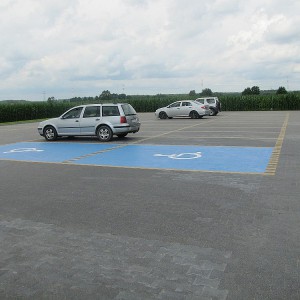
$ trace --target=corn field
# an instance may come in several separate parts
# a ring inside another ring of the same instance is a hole
[[[0,123],[9,122],[28,120],[44,119],[59,116],[68,109],[76,105],[92,103],[100,103],[98,99],[90,99],[69,102],[71,101],[66,101],[36,102],[14,103],[0,103]],[[300,110],[300,93],[291,93],[283,95],[264,95],[250,96],[228,95],[218,95],[222,105],[222,111],[249,111],[272,110]],[[119,99],[102,101],[100,102],[116,102],[116,101],[129,103],[135,108],[137,112],[154,112],[157,108],[165,106],[175,101],[187,99],[192,100],[196,98],[185,95],[162,95],[146,96],[127,96],[126,99],[118,100]]]

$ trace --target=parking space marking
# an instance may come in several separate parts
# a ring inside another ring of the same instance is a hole
[[[54,163],[66,163],[80,165],[87,165],[113,167],[138,168],[143,169],[162,169],[184,171],[191,171],[214,172],[264,174],[272,154],[273,147],[241,147],[205,146],[169,145],[103,144],[61,143],[32,143],[22,143],[0,146],[0,159],[5,160],[11,160]],[[24,149],[35,149],[35,151],[24,151]]]
[[[1,145],[0,148],[0,159],[5,160],[18,160],[23,161],[46,162],[52,162],[61,163],[72,159],[75,157],[80,157],[92,153],[98,152],[118,145],[115,144],[79,144],[82,146],[78,147],[73,143],[69,142],[61,143],[50,142],[52,143],[42,142],[23,142],[15,144]],[[25,149],[34,148],[39,151],[22,151],[22,149]]]
[[[270,159],[269,163],[266,169],[266,175],[275,175],[276,173],[277,168],[281,151],[285,135],[288,123],[289,117],[289,113],[287,113],[283,124],[275,146],[273,150],[272,155]]]
[[[127,146],[125,145],[112,145],[112,147],[102,149],[98,151],[82,155],[83,156],[76,157],[62,162],[65,163],[70,163],[75,162],[84,158],[90,157],[95,155],[110,151]]]
[[[147,137],[143,139],[136,141],[138,142],[134,142],[131,144],[136,144],[153,139],[161,137],[166,135],[172,133],[178,132],[183,130],[192,128],[197,126],[201,126],[200,122],[195,124],[187,126],[174,130],[162,133],[151,137]],[[209,123],[213,122],[215,120],[207,120],[206,124]],[[165,120],[161,120],[159,121],[165,122]]]
[[[150,136],[139,139],[129,144],[125,143],[124,144],[112,143],[105,144],[62,142],[52,142],[52,143],[29,141],[20,143],[0,146],[0,160],[8,160],[34,162],[55,163],[64,163],[78,165],[117,167],[147,169],[156,169],[188,171],[232,173],[252,174],[271,175],[275,175],[283,142],[289,119],[289,113],[287,113],[283,124],[280,131],[279,136],[262,138],[260,137],[240,137],[236,136],[208,137],[201,137],[199,138],[220,139],[245,139],[262,140],[260,139],[276,140],[276,147],[250,147],[214,146],[160,145],[146,145],[142,142],[153,140],[165,136],[172,139],[169,135],[173,133],[183,132],[201,125],[197,122],[184,127]],[[212,122],[215,120],[210,120],[207,122]]]
[[[89,164],[105,166],[128,167],[175,170],[198,171],[236,172],[239,173],[264,173],[268,164],[272,152],[272,148],[243,147],[220,147],[198,146],[190,146],[150,145],[128,145],[127,147],[121,148],[90,157],[84,158],[76,162],[79,164]]]
[[[262,137],[261,138],[257,137],[247,137],[243,136],[237,137],[231,136],[225,137],[227,136],[214,136],[216,137],[208,136],[198,136],[195,138],[202,139],[234,139],[251,140],[277,140],[277,137],[270,138]],[[189,139],[194,137],[196,136],[185,136],[181,137],[173,136],[167,136],[166,139]],[[152,137],[149,137],[149,141],[151,138]]]

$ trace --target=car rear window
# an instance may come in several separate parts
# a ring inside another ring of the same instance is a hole
[[[129,104],[123,104],[121,105],[124,112],[125,116],[134,115],[136,114],[136,112],[133,107]]]
[[[211,104],[215,103],[215,99],[207,99],[207,103]]]

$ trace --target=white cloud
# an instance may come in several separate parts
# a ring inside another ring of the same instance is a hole
[[[300,2],[289,0],[284,2],[276,0],[246,2],[239,0],[189,0],[188,3],[178,0],[112,0],[108,1],[88,0],[0,0],[0,17],[2,21],[0,27],[1,44],[0,73],[0,99],[13,98],[41,99],[43,91],[57,98],[100,94],[105,89],[119,93],[124,89],[127,94],[168,93],[187,93],[193,89],[200,92],[202,88],[208,87],[215,91],[240,91],[253,84],[258,85],[261,89],[285,85],[286,78],[289,78],[290,89],[298,89],[300,48],[299,41],[300,29],[297,11],[300,9]]]

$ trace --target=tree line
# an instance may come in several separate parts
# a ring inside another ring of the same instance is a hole
[[[241,94],[242,96],[255,95],[260,95],[261,93],[261,91],[259,87],[258,86],[254,86],[250,88],[250,87],[245,88]],[[189,96],[210,97],[214,95],[214,94],[211,89],[207,88],[206,88],[202,90],[202,92],[197,94],[195,90],[191,90],[189,93]],[[288,93],[285,87],[281,86],[277,89],[276,94],[279,95],[286,94]]]

